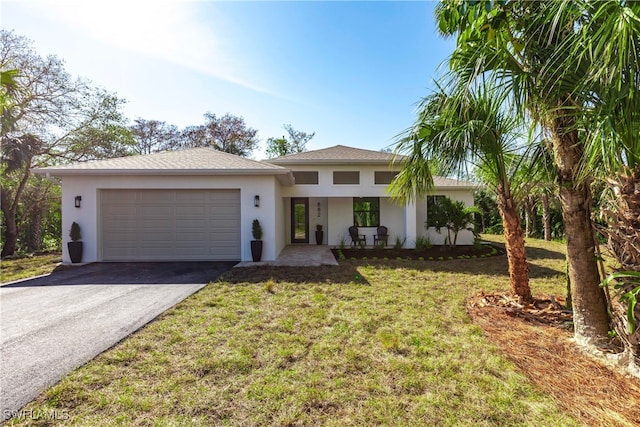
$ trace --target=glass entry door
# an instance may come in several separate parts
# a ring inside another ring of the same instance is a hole
[[[291,198],[291,243],[309,243],[309,223],[308,202],[308,198]]]

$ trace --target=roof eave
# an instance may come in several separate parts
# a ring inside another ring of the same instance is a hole
[[[291,171],[285,168],[277,169],[218,169],[214,170],[208,169],[66,169],[44,168],[33,168],[33,173],[51,176],[77,176],[100,175],[187,175],[191,176],[196,175],[220,175],[218,176],[231,175],[235,176],[242,175],[250,175],[254,176],[261,175],[291,175]]]
[[[390,165],[399,164],[403,161],[383,160],[348,159],[299,159],[297,160],[267,161],[265,162],[280,166],[281,165],[293,166],[298,165],[322,165],[341,164],[380,165]]]

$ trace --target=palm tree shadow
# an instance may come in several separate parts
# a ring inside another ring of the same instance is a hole
[[[302,283],[351,284],[369,285],[370,284],[367,280],[357,269],[357,265],[342,263],[338,266],[330,266],[308,267],[265,266],[234,268],[223,274],[219,280],[228,283],[236,284],[245,283],[263,283],[270,280],[277,282]]]

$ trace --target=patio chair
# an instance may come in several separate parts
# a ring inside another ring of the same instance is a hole
[[[348,230],[351,240],[351,246],[353,247],[358,246],[362,246],[360,247],[366,246],[366,236],[358,233],[358,228],[355,226],[350,226]]]
[[[377,228],[377,233],[374,237],[374,247],[378,246],[379,245],[383,247],[386,247],[388,243],[388,231],[387,227],[383,226],[381,226]]]

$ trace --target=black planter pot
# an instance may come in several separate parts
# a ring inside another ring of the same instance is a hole
[[[322,245],[323,241],[323,236],[324,232],[320,230],[315,232],[315,237],[317,246],[318,245]]]
[[[252,240],[251,243],[251,250],[252,258],[253,262],[259,262],[261,259],[262,255],[263,241],[261,240]]]
[[[80,263],[82,259],[83,249],[83,242],[79,241],[74,241],[76,242],[68,242],[68,250],[70,258],[72,263]]]

